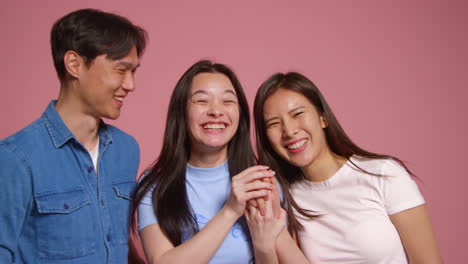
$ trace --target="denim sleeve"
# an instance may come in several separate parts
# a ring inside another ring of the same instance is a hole
[[[10,149],[0,141],[0,205],[0,263],[16,263],[15,257],[18,257],[18,243],[19,237],[22,232],[22,227],[31,207],[32,197],[32,187],[31,178],[29,174],[29,170],[24,162],[19,157],[17,151]]]

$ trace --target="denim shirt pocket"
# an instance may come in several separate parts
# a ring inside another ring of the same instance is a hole
[[[87,193],[82,189],[75,189],[66,191],[37,194],[34,197],[38,214],[35,222],[37,226],[39,255],[40,259],[60,260],[77,258],[95,253],[96,243],[96,235],[95,224],[88,221],[97,221],[98,217],[94,217],[90,199]]]
[[[127,182],[115,183],[113,185],[114,195],[112,205],[114,207],[112,211],[113,217],[112,215],[114,229],[118,235],[118,240],[120,244],[127,244],[129,239],[129,232],[131,215],[131,210],[133,195],[136,183],[135,181],[125,181]]]
[[[129,182],[125,182],[112,185],[116,196],[127,200],[132,200],[133,198],[133,192],[135,188],[136,184],[135,181],[131,181]]]

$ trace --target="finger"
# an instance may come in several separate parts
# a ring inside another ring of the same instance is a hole
[[[269,168],[268,166],[260,165],[255,165],[257,166],[253,166],[246,169],[241,172],[233,177],[242,178],[244,176],[249,174],[253,172],[264,170],[268,170]]]
[[[250,222],[254,222],[258,214],[258,210],[255,207],[249,206],[246,209],[246,216],[248,216],[247,220]]]
[[[249,206],[248,209],[250,216],[255,216],[258,210],[254,207]]]
[[[273,209],[274,216],[278,218],[279,216],[280,211],[281,207],[281,203],[279,190],[276,178],[274,176],[272,179],[271,177],[273,187],[272,190],[271,196]]]
[[[249,206],[256,207],[258,207],[258,204],[257,199],[252,199],[248,201]]]
[[[247,200],[252,199],[263,197],[266,197],[264,196],[268,195],[268,191],[264,189],[260,189],[262,190],[251,191],[246,193],[245,196],[245,197]]]
[[[272,178],[266,178],[260,179],[264,182],[268,182],[273,183],[273,178],[275,177],[270,177]]]
[[[263,179],[258,179],[256,180],[255,180],[251,182],[247,182],[247,183],[260,182],[264,182],[268,183],[270,181],[263,181]]]
[[[242,189],[243,189],[248,192],[251,191],[260,189],[264,189],[271,190],[273,187],[271,183],[267,183],[260,181],[254,181],[256,182],[249,183],[244,185]]]
[[[266,199],[266,202],[265,200],[264,206],[266,213],[262,215],[269,216],[274,216],[272,204],[272,199]]]
[[[233,181],[232,184],[231,189],[236,193],[248,191],[251,191],[257,189],[262,189],[262,188],[271,190],[273,187],[274,186],[270,183],[265,182],[258,180],[259,181],[255,181],[248,183],[247,182]]]
[[[270,180],[270,182],[274,185],[276,193],[277,192],[279,192],[278,187],[278,183],[276,179],[276,177],[273,177],[269,178],[264,178]]]
[[[280,208],[279,215],[278,219],[282,219],[280,220],[285,224],[286,224],[286,220],[287,216],[286,211],[284,209]]]
[[[270,170],[257,170],[259,171],[254,171],[241,177],[235,179],[241,182],[248,183],[256,180],[260,180],[264,178],[270,178],[274,176],[275,174],[275,172]]]
[[[268,196],[267,195],[266,199],[260,198],[261,199],[256,199],[257,204],[258,204],[257,208],[260,209],[260,212],[263,216],[264,214],[264,209],[265,209],[264,205],[264,201],[270,197]],[[256,180],[253,182],[260,182],[271,183],[271,182],[270,178],[264,178],[262,179]],[[274,188],[273,184],[272,187],[273,188]]]
[[[246,218],[247,222],[250,222],[251,221],[251,217],[250,208],[252,206],[248,206],[245,211],[244,214]]]
[[[258,208],[260,212],[260,213],[263,217],[265,214],[265,199],[263,198],[257,198],[256,200],[258,204]]]

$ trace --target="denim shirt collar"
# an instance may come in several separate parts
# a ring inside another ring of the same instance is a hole
[[[49,104],[44,112],[42,117],[45,123],[46,127],[53,142],[56,148],[60,148],[70,140],[73,139],[78,141],[67,127],[62,119],[56,110],[55,106],[57,101],[53,99]],[[100,141],[105,145],[112,143],[112,136],[108,127],[101,119],[99,130],[98,132]]]

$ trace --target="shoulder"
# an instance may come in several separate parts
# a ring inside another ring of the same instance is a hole
[[[41,156],[44,153],[37,150],[37,140],[41,140],[44,141],[44,138],[38,137],[38,133],[34,133],[35,127],[34,122],[33,124],[0,141],[0,175],[2,179],[2,186],[9,190],[18,190],[18,186],[25,187],[30,184],[30,175],[32,166],[39,152]],[[10,184],[16,183],[12,189]]]
[[[374,159],[366,158],[358,156],[353,156],[351,159],[352,164],[357,166],[362,169],[368,172],[384,176],[399,176],[403,174],[408,176],[408,173],[404,167],[398,162],[392,159]]]
[[[17,150],[16,146],[10,142],[3,140],[1,141],[0,142],[0,166],[10,165],[15,163],[18,159],[17,154],[16,155]]]
[[[44,126],[44,122],[39,118],[24,128],[18,131],[14,134],[0,141],[0,158],[2,162],[6,160],[12,161],[12,159],[23,159],[27,156],[24,154],[30,153],[35,147],[40,142],[44,142],[44,136],[47,135]]]
[[[12,146],[26,144],[29,142],[36,140],[37,138],[43,136],[42,129],[45,129],[43,119],[39,118],[27,126],[13,134],[1,140],[0,139],[0,144],[2,144],[5,146]]]

